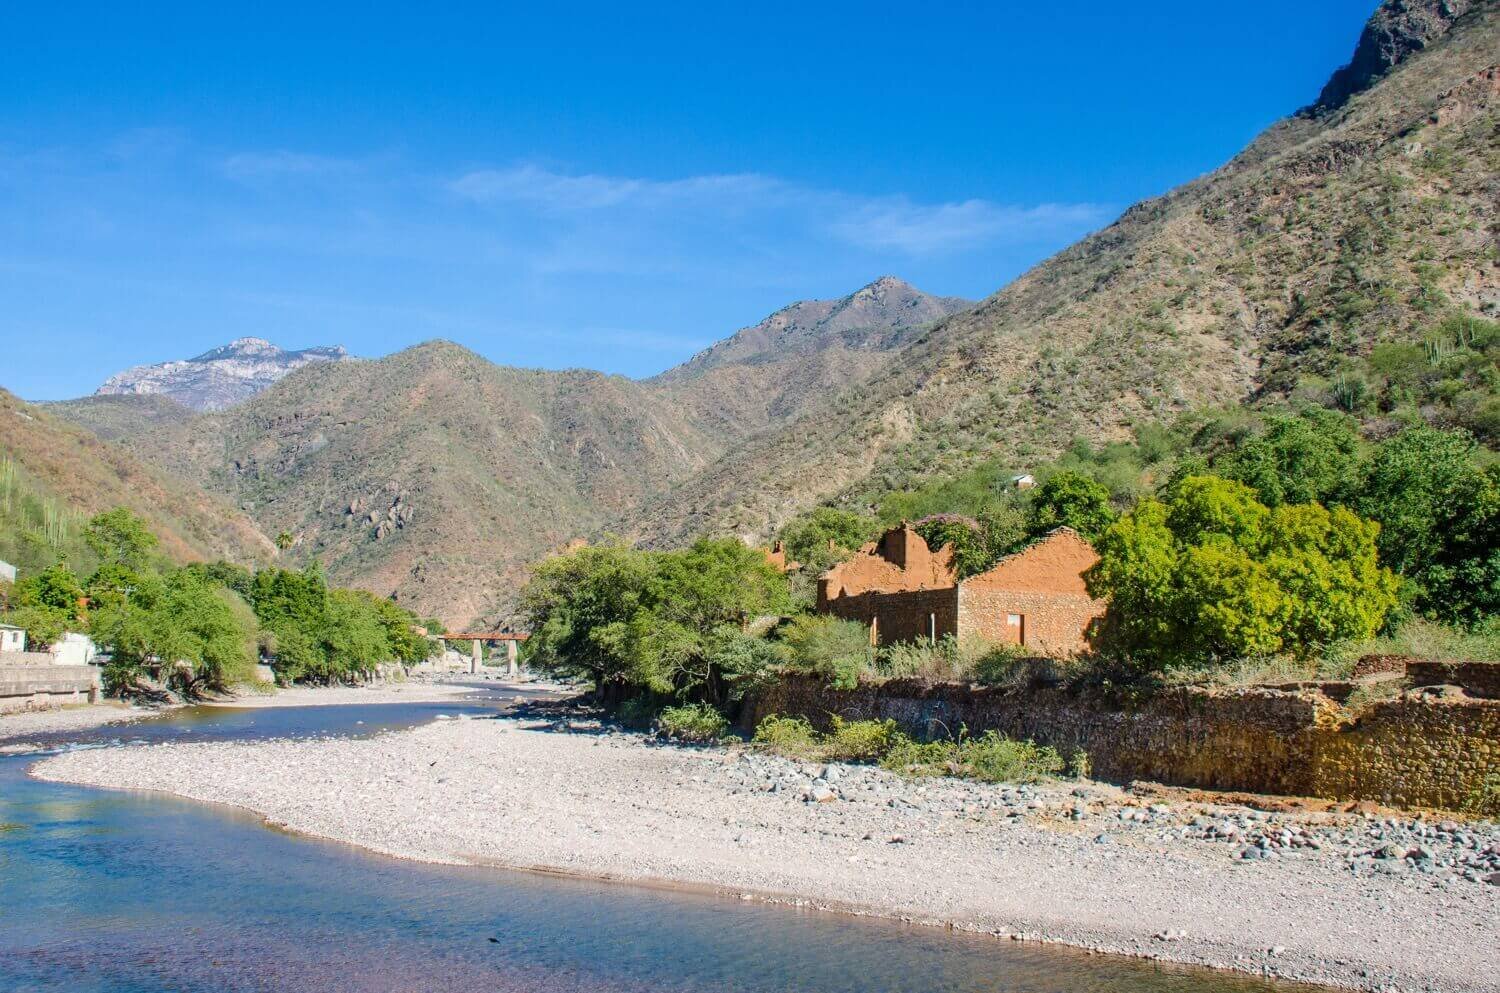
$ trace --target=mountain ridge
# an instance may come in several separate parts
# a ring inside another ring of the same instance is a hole
[[[262,338],[242,337],[188,359],[134,366],[109,377],[95,392],[96,396],[123,395],[161,395],[173,400],[192,410],[203,411],[222,409],[243,401],[268,387],[295,369],[316,362],[344,361],[350,356],[342,346],[319,346],[293,351],[285,350]]]

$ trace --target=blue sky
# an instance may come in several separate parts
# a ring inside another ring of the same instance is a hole
[[[263,336],[287,347],[337,343],[373,357],[437,336],[458,341],[500,363],[650,375],[794,299],[837,296],[890,272],[932,292],[981,298],[1131,204],[1216,167],[1275,119],[1311,101],[1330,72],[1347,59],[1374,0],[1075,3],[777,4],[452,6],[436,13],[422,5],[17,5],[7,11],[0,81],[0,385],[35,401],[83,395],[123,366],[196,354],[239,335]]]

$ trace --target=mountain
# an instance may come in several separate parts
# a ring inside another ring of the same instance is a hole
[[[219,410],[243,401],[268,387],[293,370],[312,363],[344,360],[349,356],[342,346],[287,351],[261,338],[245,337],[188,359],[133,367],[111,377],[96,391],[96,395],[140,394],[165,396],[195,411]]]
[[[41,540],[10,532],[19,509],[11,487],[18,477],[24,479],[26,496],[49,508],[49,516],[66,528],[114,506],[126,506],[145,518],[159,538],[162,552],[179,562],[224,558],[244,563],[269,562],[275,554],[272,544],[247,517],[222,500],[154,468],[40,405],[30,405],[0,389],[0,456],[5,463],[4,541]]]
[[[842,299],[802,301],[790,305],[702,351],[687,362],[647,381],[692,406],[731,435],[744,436],[788,420],[824,403],[832,395],[861,384],[935,322],[974,305],[968,299],[932,296],[893,276],[883,276]]]
[[[312,363],[232,408],[195,414],[156,396],[97,396],[49,406],[53,410],[123,444],[145,461],[230,499],[271,535],[286,531],[297,537],[292,560],[320,559],[334,580],[393,595],[406,605],[457,624],[505,611],[532,560],[573,538],[595,534],[611,519],[627,516],[654,494],[698,472],[756,431],[818,408],[883,365],[915,333],[966,302],[932,297],[888,276],[840,300],[795,303],[680,367],[646,382],[578,370],[556,372],[502,367],[450,342],[429,342],[379,360]]]
[[[1189,408],[1329,395],[1359,358],[1383,341],[1416,342],[1440,317],[1457,313],[1494,315],[1500,307],[1500,270],[1495,263],[1500,185],[1500,66],[1500,3],[1455,0],[1386,0],[1363,33],[1351,61],[1308,108],[1274,125],[1225,166],[1160,197],[1134,206],[1112,225],[1042,263],[988,299],[933,326],[856,390],[845,393],[830,407],[760,434],[613,525],[659,546],[713,531],[761,536],[817,501],[860,499],[962,469],[982,458],[1001,457],[1020,467],[1054,456],[1075,437],[1096,443],[1126,438],[1137,423],[1168,420]]]

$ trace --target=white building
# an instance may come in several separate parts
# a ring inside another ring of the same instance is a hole
[[[26,651],[26,634],[23,628],[5,624],[0,624],[0,652],[11,653],[20,653]]]
[[[95,664],[97,651],[95,643],[85,635],[74,632],[67,632],[52,647],[53,663],[60,665],[82,665]]]
[[[0,559],[0,579],[14,583],[17,578],[17,567]]]

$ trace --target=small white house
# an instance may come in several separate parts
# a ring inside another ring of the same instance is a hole
[[[67,632],[52,646],[53,662],[59,665],[84,665],[95,664],[97,651],[95,643],[85,635],[74,632]]]
[[[0,652],[11,653],[20,653],[26,651],[26,631],[22,628],[5,624],[0,624]]]
[[[17,578],[17,567],[0,559],[0,579],[14,583]]]
[[[1012,487],[1017,490],[1028,490],[1033,488],[1037,485],[1035,477],[1029,473],[1014,475],[1011,480]]]

